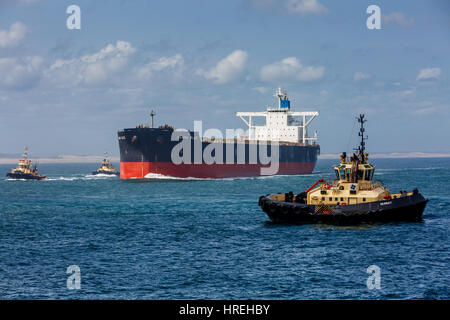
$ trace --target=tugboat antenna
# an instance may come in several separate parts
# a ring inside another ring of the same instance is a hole
[[[154,128],[154,116],[156,115],[152,109],[150,114],[151,118],[151,128]]]
[[[362,162],[364,163],[365,161],[365,139],[369,138],[368,137],[367,135],[364,135],[365,130],[364,125],[364,124],[367,120],[364,119],[364,114],[360,114],[358,120],[358,121],[360,124],[360,131],[358,134],[361,138],[360,146],[357,149],[358,152]]]

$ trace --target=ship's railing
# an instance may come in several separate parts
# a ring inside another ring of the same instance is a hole
[[[308,144],[310,143],[295,142],[277,141],[265,140],[243,139],[237,139],[215,138],[204,138],[204,137],[200,140],[204,142],[215,143],[252,143],[257,144],[262,142],[270,145],[273,142],[277,142],[279,146],[280,145],[304,146],[317,146],[317,144],[316,143]]]

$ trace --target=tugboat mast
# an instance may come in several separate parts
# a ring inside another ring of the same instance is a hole
[[[358,134],[361,138],[360,146],[356,149],[360,158],[362,163],[363,163],[366,161],[365,156],[365,139],[369,138],[368,137],[367,135],[364,135],[365,130],[364,125],[364,124],[367,120],[364,119],[364,114],[360,114],[358,119],[357,117],[357,119],[360,124],[360,131]]]

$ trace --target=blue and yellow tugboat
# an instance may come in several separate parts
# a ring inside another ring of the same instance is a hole
[[[46,176],[38,174],[37,166],[35,165],[32,169],[31,160],[28,160],[28,150],[25,146],[24,154],[24,158],[19,160],[19,163],[17,167],[10,172],[6,174],[7,177],[11,179],[24,180],[41,180],[46,178]]]
[[[96,175],[110,175],[119,176],[119,172],[116,171],[116,170],[110,161],[107,156],[107,152],[105,152],[105,157],[102,162],[100,167],[95,171],[91,174]]]
[[[259,198],[259,205],[272,221],[278,222],[350,224],[397,221],[421,221],[424,209],[428,201],[415,189],[411,192],[403,191],[392,193],[380,183],[373,183],[372,180],[376,166],[371,165],[368,158],[369,154],[365,152],[365,140],[364,115],[360,115],[358,119],[360,126],[360,132],[361,142],[355,153],[348,159],[345,152],[340,155],[340,164],[333,166],[337,177],[332,184],[321,178],[304,192],[297,194],[291,193],[266,195]]]

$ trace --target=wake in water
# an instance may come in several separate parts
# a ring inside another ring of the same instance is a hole
[[[40,180],[41,181],[66,181],[85,180],[102,180],[107,179],[118,178],[117,176],[111,175],[101,174],[97,174],[99,175],[91,175],[71,176],[47,177],[46,179]],[[14,179],[8,178],[4,180],[7,181],[35,181],[37,180],[19,179]]]
[[[150,173],[142,178],[133,178],[130,180],[149,181],[170,181],[174,180],[183,181],[219,181],[248,180],[274,179],[276,179],[287,177],[321,177],[323,173],[317,173],[298,175],[273,175],[263,176],[241,177],[237,177],[215,178],[206,178],[188,177],[182,178],[184,177],[176,177],[154,173]]]

